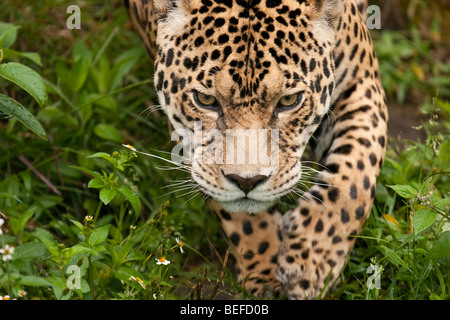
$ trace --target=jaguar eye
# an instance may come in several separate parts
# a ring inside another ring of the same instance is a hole
[[[300,93],[297,93],[293,94],[284,96],[279,100],[277,108],[282,110],[281,111],[285,110],[289,110],[297,106],[300,101],[301,95]]]
[[[220,104],[216,98],[214,96],[210,95],[197,91],[193,91],[193,94],[195,102],[199,107],[217,112],[220,117],[222,114],[222,109]]]
[[[214,96],[210,95],[200,92],[194,91],[194,96],[196,100],[197,103],[202,107],[210,108],[216,104],[217,104],[217,100]]]

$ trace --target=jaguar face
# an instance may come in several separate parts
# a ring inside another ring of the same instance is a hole
[[[331,96],[334,89],[334,63],[331,49],[334,45],[327,8],[321,7],[320,1],[284,1],[281,9],[276,0],[255,1],[250,5],[246,2],[219,0],[188,0],[174,3],[165,13],[158,25],[154,80],[160,102],[175,130],[187,130],[194,138],[189,143],[192,177],[200,190],[215,200],[228,211],[256,213],[269,207],[296,187],[302,173],[301,157],[309,139],[316,129],[329,109]],[[277,2],[277,8],[272,7]]]

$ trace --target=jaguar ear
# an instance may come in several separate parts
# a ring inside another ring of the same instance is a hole
[[[140,36],[149,54],[151,59],[153,59],[155,55],[156,45],[156,34],[159,21],[165,18],[170,9],[175,6],[177,2],[186,1],[190,0],[124,0],[124,3],[128,11],[133,26]]]
[[[188,13],[192,9],[201,5],[200,1],[192,0],[152,0],[155,14],[156,20],[160,20],[165,18],[166,17],[169,10],[178,7],[183,7]]]
[[[332,21],[342,13],[344,9],[344,0],[307,0],[310,6],[313,6],[315,13],[315,18],[320,18],[322,17],[328,20]]]
[[[153,2],[154,12],[155,18],[157,21],[162,19],[166,16],[169,9],[173,6],[176,1],[177,0],[153,0],[148,2]]]

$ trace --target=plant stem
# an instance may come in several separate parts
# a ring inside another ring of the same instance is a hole
[[[91,299],[94,300],[95,300],[94,286],[93,277],[92,263],[91,258],[91,253],[88,257],[89,265],[89,273],[90,283]]]
[[[11,276],[9,268],[9,264],[7,260],[5,263],[7,275],[8,275],[8,293],[12,300],[13,296],[11,287],[12,279],[11,281]]]
[[[96,209],[94,216],[94,222],[96,222],[101,208],[103,204],[102,200],[101,202],[100,200],[99,203]]]

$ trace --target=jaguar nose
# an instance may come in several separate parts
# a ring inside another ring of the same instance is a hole
[[[262,175],[256,175],[252,177],[248,178],[244,178],[236,174],[229,174],[224,176],[233,183],[237,185],[246,195],[251,191],[258,185],[262,183],[268,179],[268,176]]]

